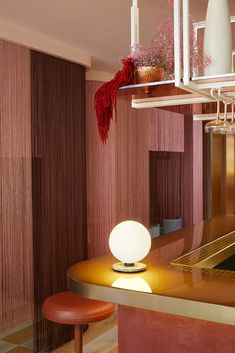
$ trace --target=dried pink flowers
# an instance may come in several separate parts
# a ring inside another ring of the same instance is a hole
[[[159,49],[159,47],[153,47],[155,46],[148,47],[138,44],[139,45],[135,45],[131,48],[131,52],[130,56],[133,60],[136,67],[150,66],[154,66],[159,67],[166,69],[167,65],[166,64],[166,57],[164,51]]]
[[[163,68],[165,71],[165,78],[170,79],[174,77],[174,36],[173,13],[173,0],[167,0],[164,4],[156,7],[158,21],[158,25],[154,27],[152,43],[149,47],[138,44],[131,48],[131,52],[129,56],[132,58],[136,67],[149,66],[154,66]],[[191,69],[196,68],[199,70],[206,66],[210,63],[210,58],[203,55],[203,48],[202,41],[198,41],[196,42],[193,29],[193,17],[190,15],[190,53]],[[153,0],[154,4],[157,0]],[[183,48],[181,48],[182,52],[183,55]]]

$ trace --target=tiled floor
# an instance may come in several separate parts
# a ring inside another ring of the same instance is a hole
[[[117,344],[117,324],[115,314],[114,316],[106,320],[89,325],[88,329],[83,336],[83,353],[118,353]],[[33,353],[32,326],[29,326],[16,332],[1,338],[0,341],[0,353]],[[73,347],[74,343],[72,341],[54,351],[54,353],[73,353],[74,351]]]
[[[33,351],[32,329],[32,326],[28,326],[28,327],[22,329],[16,332],[4,337],[0,340],[0,353],[32,353]]]
[[[117,321],[115,315],[110,318],[96,323],[90,324],[88,329],[83,336],[83,353],[118,353],[117,342]],[[74,353],[73,347],[74,345],[73,340],[62,347],[59,348],[52,353]]]

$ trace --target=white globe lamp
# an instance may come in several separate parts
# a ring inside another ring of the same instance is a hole
[[[112,268],[116,271],[123,272],[138,272],[146,270],[146,265],[142,263],[138,262],[144,258],[148,253],[150,249],[151,245],[151,237],[149,232],[147,228],[139,222],[129,220],[120,223],[114,227],[110,234],[109,241],[109,246],[112,253],[121,262],[113,264]]]

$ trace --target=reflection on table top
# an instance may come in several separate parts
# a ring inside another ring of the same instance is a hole
[[[235,282],[234,277],[224,276],[212,271],[208,273],[202,268],[191,268],[187,271],[180,268],[174,268],[169,265],[172,260],[205,244],[209,243],[222,236],[235,230],[235,216],[220,216],[212,219],[167,235],[160,236],[152,242],[152,248],[149,254],[144,260],[147,266],[147,271],[136,274],[120,274],[112,270],[112,265],[116,260],[110,255],[94,258],[74,265],[68,271],[68,286],[71,291],[89,298],[110,301],[120,304],[151,310],[164,312],[213,321],[235,325]]]

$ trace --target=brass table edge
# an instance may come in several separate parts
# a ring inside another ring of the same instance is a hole
[[[190,318],[199,319],[214,322],[225,324],[234,325],[235,327],[235,308],[212,303],[208,303],[160,295],[116,288],[83,282],[73,278],[67,272],[67,284],[70,291],[74,293],[90,299],[106,301],[135,308],[182,316]]]

